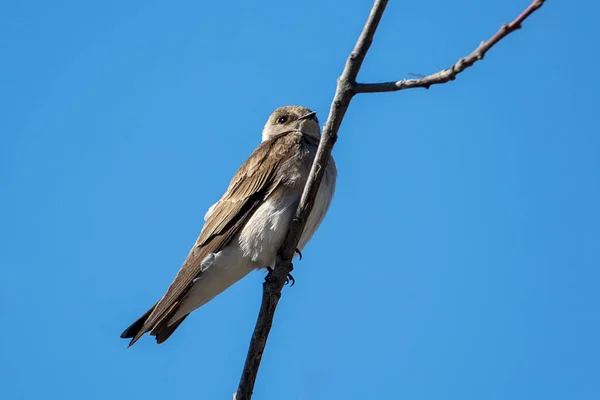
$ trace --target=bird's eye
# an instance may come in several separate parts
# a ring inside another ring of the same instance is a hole
[[[287,122],[288,121],[288,117],[286,116],[281,116],[277,121],[278,124],[283,124]]]

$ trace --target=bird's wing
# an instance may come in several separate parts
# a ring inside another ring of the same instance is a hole
[[[163,327],[176,310],[180,301],[192,285],[194,279],[200,275],[202,262],[207,255],[222,250],[240,230],[245,224],[254,212],[277,187],[283,183],[282,174],[278,173],[284,162],[294,155],[300,140],[299,134],[282,134],[260,144],[248,159],[235,174],[225,194],[212,208],[211,212],[207,214],[204,226],[195,244],[177,275],[164,296],[157,304],[132,342],[136,341],[142,334],[150,330],[156,331]]]

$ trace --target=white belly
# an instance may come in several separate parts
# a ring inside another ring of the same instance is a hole
[[[271,198],[264,202],[255,212],[240,232],[238,242],[245,257],[258,264],[259,268],[273,266],[275,261],[277,251],[284,239],[299,200],[299,196],[271,196]]]
[[[300,200],[300,195],[292,196],[273,196],[259,207],[242,230],[239,237],[239,243],[245,255],[253,262],[258,262],[260,269],[269,266],[273,267],[276,261],[276,255],[286,236],[289,226]],[[316,198],[314,206],[306,224],[297,249],[302,250],[311,238],[323,220],[332,200],[335,189],[336,178],[337,172],[333,160],[331,159]]]
[[[298,250],[303,250],[305,246],[319,227],[325,216],[331,203],[335,191],[337,171],[333,158],[330,158],[328,165],[316,198],[315,203],[306,224],[298,245]]]

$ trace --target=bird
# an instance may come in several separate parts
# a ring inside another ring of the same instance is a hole
[[[130,339],[129,348],[146,333],[154,336],[158,345],[167,340],[191,312],[204,305],[253,271],[263,269],[272,270],[275,264],[278,250],[283,242],[299,202],[318,148],[321,132],[316,112],[302,106],[285,106],[276,109],[269,117],[262,131],[262,139],[259,145],[233,176],[225,193],[205,214],[203,227],[196,241],[163,297],[123,332],[121,338]],[[298,255],[321,224],[330,206],[335,191],[337,171],[334,159],[330,156],[313,208],[308,218],[297,247]]]

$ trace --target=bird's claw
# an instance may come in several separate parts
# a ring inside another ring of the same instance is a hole
[[[290,272],[287,277],[285,283],[285,285],[288,285],[291,281],[290,287],[293,287],[295,283],[295,281],[294,277],[293,277]]]
[[[301,252],[297,247],[295,250],[296,255],[297,253],[299,257],[299,260],[302,260],[302,256],[303,257]]]
[[[285,281],[285,285],[287,285],[291,283],[290,287],[293,287],[295,283],[295,280],[293,276],[289,273]],[[273,272],[273,268],[269,267],[267,267],[268,273],[265,279],[266,280],[270,280],[270,276]]]

